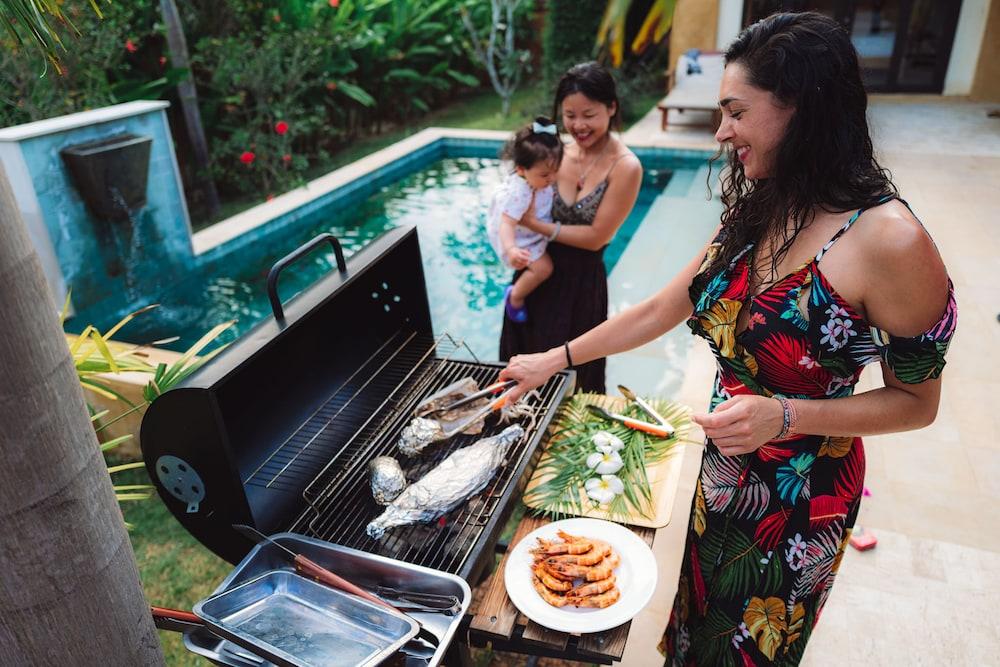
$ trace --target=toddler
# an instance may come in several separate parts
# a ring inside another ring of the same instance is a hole
[[[550,276],[553,269],[552,261],[546,251],[549,238],[518,225],[533,202],[536,219],[550,222],[555,180],[563,154],[563,146],[554,123],[545,117],[538,117],[532,124],[519,130],[505,147],[501,157],[512,162],[514,170],[492,198],[487,221],[487,230],[490,242],[505,266],[517,270],[523,270],[514,282],[504,290],[505,315],[513,321],[521,323],[527,321],[525,298]]]

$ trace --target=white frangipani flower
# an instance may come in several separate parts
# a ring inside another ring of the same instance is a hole
[[[587,480],[585,483],[585,488],[588,496],[599,503],[604,504],[611,502],[616,495],[623,493],[624,489],[624,484],[616,475],[606,474],[599,478],[595,477]]]
[[[588,467],[595,470],[599,474],[604,475],[608,475],[616,473],[625,465],[620,455],[617,451],[607,452],[600,451],[590,454],[586,461]]]
[[[623,441],[615,435],[605,431],[599,431],[593,435],[591,439],[599,451],[606,453],[616,452],[620,450],[624,447]]]

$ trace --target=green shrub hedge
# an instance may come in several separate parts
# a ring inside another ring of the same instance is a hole
[[[591,60],[595,57],[595,40],[604,10],[604,2],[573,0],[545,0],[545,24],[543,34],[543,52],[544,74],[547,83],[554,84],[565,70],[576,63]]]
[[[306,173],[351,138],[380,130],[387,124],[401,124],[480,85],[480,68],[469,56],[467,36],[454,0],[177,0],[189,50],[191,72],[172,68],[157,0],[100,3],[106,19],[100,21],[86,3],[74,3],[65,10],[82,35],[68,41],[63,75],[50,68],[43,77],[38,54],[27,49],[15,50],[7,37],[0,37],[0,125],[7,126],[131,100],[164,98],[172,101],[171,122],[186,183],[204,177],[190,168],[186,134],[176,95],[176,81],[193,75],[211,158],[211,174],[224,200],[250,193],[277,194],[303,181]],[[487,0],[462,0],[466,3],[489,5]]]

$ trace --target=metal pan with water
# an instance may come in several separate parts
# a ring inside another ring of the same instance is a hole
[[[395,652],[419,632],[419,624],[407,616],[321,584],[286,570],[271,570],[258,577],[195,604],[194,611],[217,634],[278,665],[289,667],[367,667],[376,665]]]

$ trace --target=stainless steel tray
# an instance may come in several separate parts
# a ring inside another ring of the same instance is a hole
[[[356,550],[292,533],[282,533],[272,536],[276,541],[295,552],[300,553],[332,571],[341,573],[354,583],[368,590],[374,590],[378,584],[403,589],[457,596],[461,603],[460,613],[450,616],[444,614],[415,612],[408,614],[420,622],[422,626],[441,640],[432,657],[426,660],[404,659],[407,667],[435,667],[440,664],[472,600],[472,593],[466,582],[458,576]],[[184,643],[189,650],[210,660],[216,664],[232,667],[260,667],[269,663],[252,655],[245,649],[217,635],[204,627],[185,632]],[[266,543],[255,546],[216,589],[213,595],[235,587],[270,570],[282,569],[292,571],[291,565],[278,547]]]
[[[412,618],[285,570],[274,570],[201,601],[194,606],[194,613],[202,618],[215,633],[283,667],[375,667],[419,632],[420,625]]]

